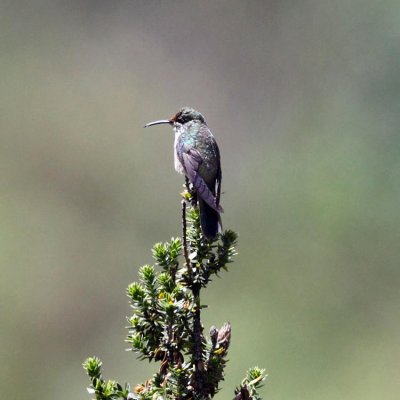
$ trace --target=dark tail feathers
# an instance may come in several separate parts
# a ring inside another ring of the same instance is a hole
[[[220,215],[217,211],[210,207],[203,199],[199,198],[200,218],[201,225],[203,233],[207,238],[212,239],[216,237],[218,233],[222,232],[222,225]]]

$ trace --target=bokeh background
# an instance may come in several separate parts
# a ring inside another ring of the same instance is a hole
[[[85,389],[89,383],[81,364],[87,356],[97,355],[103,360],[106,377],[137,384],[156,372],[156,365],[138,361],[134,354],[125,352],[125,315],[131,315],[124,289],[137,278],[138,266],[152,262],[150,250],[153,243],[181,234],[179,194],[183,180],[173,169],[173,135],[169,126],[141,129],[149,121],[170,117],[183,105],[193,106],[203,112],[219,143],[222,155],[224,226],[240,232],[239,253],[229,273],[214,281],[204,296],[209,308],[203,313],[205,330],[230,320],[234,334],[223,389],[216,398],[229,399],[249,366],[265,366],[269,375],[262,393],[265,399],[385,400],[398,399],[400,388],[400,295],[400,156],[400,5],[399,1],[345,0],[321,1],[65,1],[57,0],[9,1],[0,1],[0,181],[0,260],[0,392],[3,399],[90,399]]]

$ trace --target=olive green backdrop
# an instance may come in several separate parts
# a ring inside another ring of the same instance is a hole
[[[263,393],[265,399],[296,400],[393,400],[399,397],[400,177],[400,3],[396,1],[349,0],[317,1],[0,1],[0,269],[0,392],[3,399],[91,399],[85,389],[89,381],[80,365],[87,356],[98,355],[104,362],[106,377],[138,384],[157,370],[155,365],[137,361],[134,354],[125,352],[125,316],[131,313],[124,290],[137,276],[138,266],[152,262],[150,246],[180,234],[180,196],[183,180],[173,169],[173,133],[168,127],[142,128],[146,122],[171,117],[184,104],[201,110],[218,141],[222,153],[224,226],[240,232],[239,254],[229,273],[212,283],[203,300],[210,306],[203,312],[205,328],[231,321],[233,334],[226,380],[217,399],[232,399],[234,387],[252,364],[265,367],[269,375]]]

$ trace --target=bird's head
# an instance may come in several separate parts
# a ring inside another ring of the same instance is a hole
[[[184,107],[171,118],[169,119],[150,122],[144,126],[147,127],[159,124],[168,124],[172,125],[181,124],[185,124],[191,121],[197,121],[201,123],[205,123],[205,119],[201,113],[189,107]]]
[[[183,107],[183,108],[171,118],[172,123],[177,123],[184,124],[191,121],[197,121],[201,123],[202,123],[206,122],[202,114],[192,108],[188,107]]]

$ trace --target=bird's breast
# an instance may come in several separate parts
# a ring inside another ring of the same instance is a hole
[[[178,144],[181,133],[182,133],[180,129],[176,129],[178,130],[175,130],[174,152],[174,167],[177,173],[184,174],[184,169],[179,159],[177,151]]]

